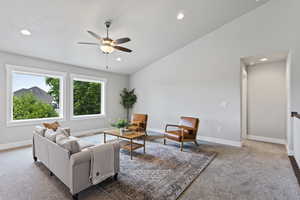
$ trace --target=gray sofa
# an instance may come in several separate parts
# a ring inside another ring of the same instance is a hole
[[[83,150],[77,153],[72,154],[66,149],[60,146],[54,142],[48,139],[42,135],[37,133],[37,131],[34,131],[33,136],[33,155],[34,161],[40,160],[49,170],[51,177],[53,174],[62,181],[69,189],[74,199],[78,199],[78,193],[92,185],[89,179],[90,175],[91,163],[91,159],[90,150],[88,149]],[[115,174],[114,178],[116,179],[119,171],[119,152],[120,148],[118,143],[112,143],[114,146],[115,155],[114,164],[116,174]]]

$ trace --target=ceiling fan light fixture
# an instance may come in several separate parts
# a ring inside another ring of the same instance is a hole
[[[114,50],[114,48],[112,46],[108,45],[104,44],[106,45],[101,45],[100,48],[104,53],[109,54],[113,52]]]

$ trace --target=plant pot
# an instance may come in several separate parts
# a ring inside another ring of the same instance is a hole
[[[122,136],[124,132],[124,128],[120,128],[119,131],[120,129],[120,133]]]

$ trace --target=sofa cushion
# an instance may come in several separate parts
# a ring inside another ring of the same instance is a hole
[[[58,135],[56,139],[57,144],[62,147],[66,149],[72,154],[80,152],[80,150],[81,150],[78,142],[77,139],[71,138],[72,137],[67,137],[64,135]]]
[[[80,146],[80,150],[83,150],[89,147],[95,146],[95,144],[82,140],[78,140],[79,146]]]
[[[45,127],[37,126],[36,126],[34,130],[34,134],[35,133],[43,137],[45,136],[46,128]]]

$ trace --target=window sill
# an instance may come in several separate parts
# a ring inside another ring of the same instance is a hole
[[[7,127],[26,126],[35,125],[41,125],[41,123],[53,122],[57,121],[60,122],[64,121],[64,119],[59,117],[60,118],[53,118],[37,119],[21,120],[19,120],[7,121]]]
[[[81,120],[96,119],[101,119],[106,117],[106,115],[104,114],[101,114],[97,115],[87,115],[77,116],[73,116],[72,115],[71,120]]]

